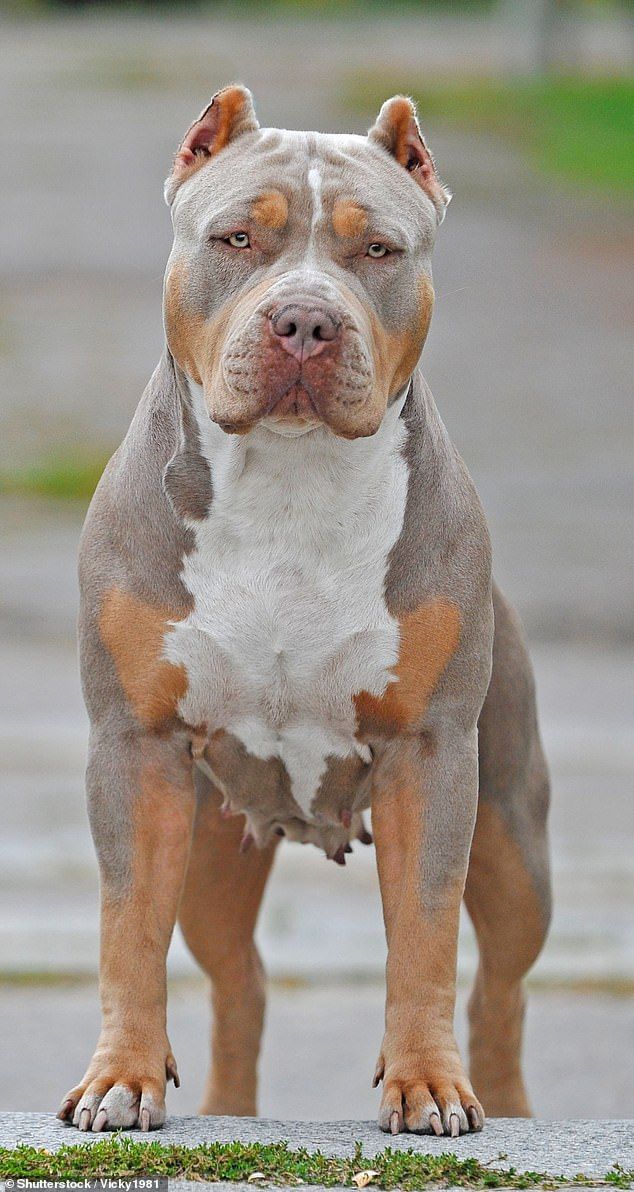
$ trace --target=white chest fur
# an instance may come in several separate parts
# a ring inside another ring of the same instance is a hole
[[[298,437],[284,437],[262,425],[245,436],[227,435],[205,415],[201,394],[194,392],[203,450],[212,468],[213,500],[207,520],[191,523],[196,547],[183,561],[182,580],[195,601],[187,619],[174,624],[164,646],[167,659],[186,666],[189,686],[178,710],[188,723],[229,731],[257,758],[279,757],[287,769],[294,799],[307,820],[329,758],[368,752],[355,738],[354,695],[362,689],[378,696],[385,690],[398,655],[399,626],[386,607],[384,588],[389,553],[402,528],[407,488],[407,466],[401,452],[405,430],[399,417],[402,400],[390,408],[379,431],[371,438],[347,442],[320,428]]]

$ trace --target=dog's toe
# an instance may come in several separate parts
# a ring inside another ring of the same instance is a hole
[[[444,1134],[453,1137],[481,1130],[484,1124],[484,1112],[468,1084],[455,1085],[411,1075],[403,1080],[393,1076],[385,1081],[378,1121],[380,1128],[386,1132],[395,1133],[403,1131],[440,1136]]]
[[[168,1077],[179,1083],[174,1059],[170,1050],[166,1060],[161,1057],[143,1057],[134,1064],[119,1057],[104,1063],[100,1057],[91,1065],[82,1085],[67,1093],[57,1114],[61,1121],[70,1122],[82,1132],[91,1131],[95,1133],[121,1128],[139,1128],[144,1131],[159,1128],[165,1121],[165,1082]]]

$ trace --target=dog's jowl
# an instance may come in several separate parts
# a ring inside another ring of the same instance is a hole
[[[85,1076],[63,1101],[59,1116],[86,1131],[164,1123],[166,1080],[179,1078],[166,1031],[166,953],[177,916],[190,948],[213,984],[212,1066],[202,1112],[253,1115],[264,996],[262,968],[252,937],[268,873],[282,839],[313,844],[340,865],[357,842],[370,843],[366,813],[371,812],[388,946],[386,1017],[374,1080],[383,1082],[379,1122],[383,1130],[455,1134],[482,1128],[484,1116],[528,1113],[521,1073],[522,979],[541,947],[549,916],[546,822],[548,783],[537,730],[531,672],[515,615],[491,583],[489,537],[477,496],[418,368],[434,301],[429,257],[449,199],[407,98],[389,99],[366,138],[260,129],[248,91],[235,85],[220,92],[186,134],[165,188],[175,230],[164,286],[165,349],[124,442],[107,467],[88,514],[80,554],[82,675],[91,728],[87,783],[90,819],[101,871],[101,1035]],[[463,895],[478,936],[481,960],[470,1006],[470,1078],[457,1051],[453,1031],[458,918]]]

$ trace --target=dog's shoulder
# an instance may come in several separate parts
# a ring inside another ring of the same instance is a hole
[[[421,374],[416,373],[403,415],[407,433],[404,448],[408,469],[408,492],[401,533],[392,551],[387,579],[387,595],[390,606],[396,613],[415,606],[425,592],[445,593],[464,605],[481,596],[490,596],[491,546],[486,518],[474,484],[438,413],[430,390]]]
[[[171,361],[164,355],[142,397],[125,438],[108,463],[93,496],[85,521],[80,542],[79,557],[80,586],[85,592],[100,576],[112,580],[126,573],[129,580],[151,589],[159,576],[162,591],[169,582],[170,562],[178,563],[186,546],[186,530],[174,507],[179,498],[171,499],[170,488],[177,492],[177,483],[171,484],[171,468],[178,472],[178,462],[184,453],[182,421]]]
[[[103,705],[103,670],[114,660],[118,674],[136,676],[140,700],[155,699],[155,690],[166,691],[165,676],[154,673],[162,667],[162,639],[172,618],[185,616],[192,601],[181,580],[182,559],[191,547],[191,531],[177,514],[164,479],[172,461],[182,456],[183,432],[171,361],[165,356],[157,367],[140,402],[125,439],[110,460],[97,487],[84,523],[79,550],[80,605],[78,626],[82,675],[88,705],[94,715],[93,691]]]
[[[440,703],[446,694],[453,704],[457,691],[466,708],[478,708],[488,683],[493,625],[491,585],[491,544],[486,518],[473,482],[438,413],[430,389],[418,371],[403,415],[408,433],[404,447],[408,468],[408,491],[401,533],[391,552],[386,581],[386,600],[391,613],[400,620],[402,643],[410,640],[414,661],[432,642],[443,661],[443,679],[435,693]]]

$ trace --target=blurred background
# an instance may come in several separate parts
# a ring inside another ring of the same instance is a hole
[[[423,364],[440,410],[478,485],[491,524],[497,577],[519,607],[530,638],[537,674],[543,733],[553,776],[552,839],[556,908],[549,943],[530,980],[525,1067],[538,1117],[634,1117],[634,698],[632,338],[633,46],[633,10],[619,3],[518,0],[410,3],[151,4],[115,6],[13,0],[0,16],[2,218],[0,222],[0,513],[2,521],[0,649],[0,1032],[0,1108],[51,1110],[82,1073],[97,1038],[97,872],[82,798],[86,729],[75,656],[76,546],[86,504],[104,462],[123,434],[162,348],[161,279],[171,237],[161,186],[182,133],[216,88],[237,79],[252,87],[262,122],[300,128],[366,130],[385,97],[404,89],[419,101],[422,126],[455,197],[438,239],[434,269],[438,301]],[[382,1030],[384,945],[373,850],[357,850],[343,871],[312,850],[284,846],[269,890],[259,934],[272,985],[259,1108],[267,1117],[373,1117],[378,1100],[369,1087]],[[168,1096],[171,1112],[194,1112],[202,1088],[207,1040],[206,990],[177,936],[171,954],[170,1032],[184,1087]],[[461,935],[458,1031],[464,1041],[464,1003],[476,956],[468,922]]]

